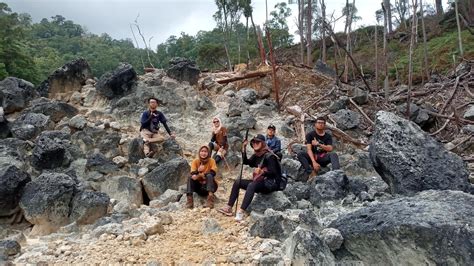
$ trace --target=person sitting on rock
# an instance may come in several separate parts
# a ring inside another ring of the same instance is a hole
[[[278,157],[281,162],[282,157],[281,146],[281,142],[279,138],[275,136],[276,128],[273,124],[270,124],[267,129],[266,142],[266,143],[268,147],[274,154],[278,156]]]
[[[312,131],[307,134],[305,143],[306,145],[307,151],[303,151],[297,154],[298,159],[304,168],[306,173],[309,175],[314,171],[316,175],[321,168],[321,166],[327,166],[330,162],[333,170],[340,169],[339,160],[337,154],[333,152],[332,140],[332,136],[325,131],[326,127],[326,119],[323,117],[318,117],[314,125],[315,130]]]
[[[152,97],[148,99],[149,109],[143,112],[141,116],[141,120],[140,133],[142,138],[144,142],[143,149],[144,153],[147,157],[152,158],[154,154],[154,152],[151,146],[151,143],[161,142],[165,140],[164,136],[159,132],[159,123],[163,124],[164,128],[173,140],[175,138],[175,134],[171,132],[171,131],[167,124],[167,120],[163,113],[157,110],[158,104],[158,99]]]
[[[255,168],[252,180],[244,180],[238,179],[234,182],[228,202],[226,206],[218,211],[228,216],[232,216],[232,207],[237,199],[240,189],[246,189],[245,195],[240,208],[237,212],[235,219],[239,222],[243,220],[244,213],[250,204],[254,196],[255,192],[266,194],[278,190],[281,179],[281,166],[277,157],[266,145],[265,138],[262,134],[258,134],[250,142],[251,146],[254,150],[254,154],[248,159],[246,153],[247,140],[243,141],[242,148],[243,164]]]
[[[206,146],[202,146],[199,150],[198,158],[194,159],[191,164],[191,174],[188,179],[187,186],[187,197],[186,208],[194,208],[193,195],[194,192],[201,196],[207,196],[207,207],[212,208],[214,207],[214,202],[215,198],[214,194],[217,190],[217,184],[215,180],[215,176],[217,172],[217,166],[215,160],[210,157],[211,150]]]
[[[213,129],[211,140],[209,144],[209,147],[212,154],[212,150],[218,152],[212,157],[215,159],[216,163],[219,163],[224,157],[227,152],[228,148],[227,133],[227,129],[223,126],[222,125],[221,121],[218,117],[214,117],[212,121],[213,125]]]

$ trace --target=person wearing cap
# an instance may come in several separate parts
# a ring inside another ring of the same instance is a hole
[[[266,145],[265,138],[262,134],[257,134],[251,141],[250,143],[255,153],[249,158],[247,158],[246,149],[248,142],[246,139],[242,145],[242,150],[243,164],[255,168],[252,180],[242,180],[238,179],[234,182],[227,205],[218,211],[228,216],[232,216],[232,207],[236,202],[240,189],[246,190],[244,198],[240,207],[236,214],[236,221],[242,221],[245,212],[253,199],[255,193],[270,193],[278,189],[281,178],[281,167],[278,159]]]
[[[305,143],[307,149],[297,154],[298,159],[301,163],[304,168],[306,173],[310,175],[313,171],[317,174],[322,165],[324,167],[331,163],[332,170],[340,169],[339,160],[337,154],[333,150],[332,141],[332,137],[329,133],[325,131],[326,127],[326,119],[323,117],[318,117],[314,125],[314,130],[310,132],[306,135],[306,139]]]
[[[224,157],[228,149],[227,133],[227,129],[222,125],[221,121],[218,117],[214,117],[212,121],[213,124],[211,142],[210,140],[209,147],[212,154],[212,150],[218,152],[212,157],[215,159],[216,163],[219,163]]]
[[[143,150],[145,155],[150,158],[154,156],[154,152],[151,146],[151,143],[161,142],[165,140],[164,136],[160,134],[159,129],[159,123],[163,124],[164,127],[171,138],[173,139],[175,138],[175,134],[171,132],[171,131],[167,124],[167,120],[163,113],[157,110],[158,104],[158,99],[151,97],[148,100],[149,109],[142,113],[141,118],[140,134],[144,141]]]
[[[191,171],[190,175],[188,179],[187,188],[187,197],[186,208],[194,208],[193,195],[195,191],[198,195],[207,197],[207,208],[213,208],[215,199],[214,194],[217,190],[217,184],[215,178],[217,171],[217,167],[216,163],[213,158],[210,158],[210,151],[208,146],[201,146],[198,153],[198,157],[192,161],[191,166]]]
[[[267,129],[266,142],[266,143],[268,147],[279,159],[281,162],[282,157],[281,146],[281,142],[279,138],[275,136],[276,128],[273,124],[270,124]]]

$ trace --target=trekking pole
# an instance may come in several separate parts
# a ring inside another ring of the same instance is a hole
[[[238,185],[239,189],[237,195],[236,203],[235,207],[236,205],[234,216],[237,212],[238,204],[239,195],[240,191],[240,185],[242,177],[243,169],[243,164],[244,152],[246,151],[242,151],[242,162],[241,166],[240,173],[238,181]],[[248,139],[248,135],[249,129],[247,129],[246,132],[244,141],[246,141]]]

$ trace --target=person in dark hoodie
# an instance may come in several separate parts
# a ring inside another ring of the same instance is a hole
[[[243,164],[255,168],[252,180],[242,180],[238,179],[234,182],[227,205],[218,211],[228,216],[232,216],[232,208],[237,199],[240,189],[246,189],[245,195],[239,210],[237,211],[235,219],[239,222],[243,220],[245,212],[253,199],[255,193],[270,193],[274,191],[277,191],[281,180],[281,168],[278,157],[267,147],[265,140],[265,136],[258,134],[251,141],[250,143],[255,153],[248,159],[246,153],[247,139],[243,143],[242,148]]]
[[[207,146],[201,146],[198,153],[198,157],[192,161],[191,166],[191,173],[188,179],[187,188],[187,198],[186,207],[191,209],[194,207],[193,194],[195,192],[199,195],[207,197],[207,208],[213,208],[215,199],[214,193],[217,191],[217,184],[215,180],[215,176],[217,172],[217,168],[216,163],[213,158],[210,158],[210,154],[211,152]]]
[[[158,104],[158,99],[152,97],[148,99],[149,108],[141,114],[141,119],[140,134],[144,142],[143,149],[145,156],[150,158],[154,156],[154,152],[150,144],[164,141],[165,137],[159,131],[160,123],[163,125],[170,137],[174,139],[175,135],[170,129],[167,124],[167,120],[163,113],[157,110]]]

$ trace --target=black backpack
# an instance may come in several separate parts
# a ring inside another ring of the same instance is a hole
[[[279,182],[277,186],[277,191],[283,191],[286,187],[288,182],[288,178],[286,173],[282,173],[282,174],[279,179]],[[261,167],[263,163],[263,160],[268,157],[273,155],[277,158],[277,162],[280,164],[279,158],[279,157],[272,152],[269,152],[264,155],[264,158],[260,163],[259,167]],[[281,169],[281,165],[280,165],[280,169]]]

